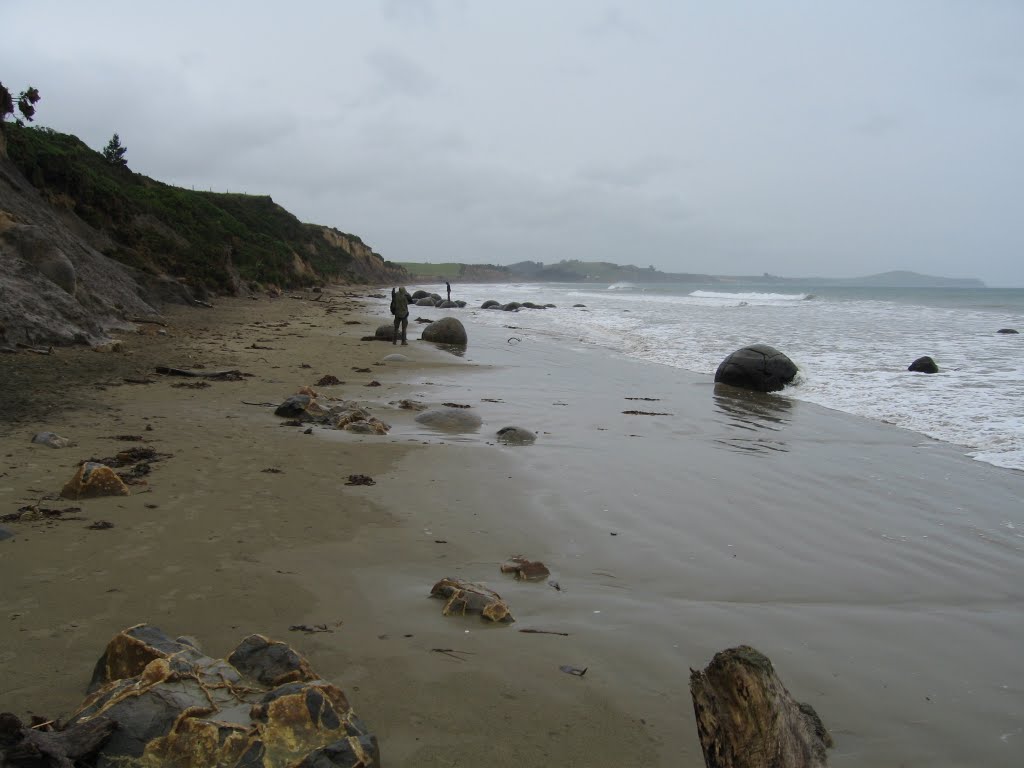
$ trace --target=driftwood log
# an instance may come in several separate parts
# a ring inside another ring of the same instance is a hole
[[[769,659],[752,647],[740,646],[717,653],[704,671],[691,670],[690,689],[695,711],[698,733],[707,768],[824,768],[827,764],[826,749],[833,746],[831,737],[812,707],[795,701],[777,676]]]
[[[0,713],[0,766],[15,768],[73,768],[76,764],[89,763],[117,727],[114,721],[104,717],[98,717],[90,721],[78,724],[61,731],[48,731],[24,726],[16,716],[10,713]]]
[[[176,368],[165,366],[156,366],[155,372],[159,374],[166,375],[196,378],[237,381],[242,379],[244,375],[240,371],[236,369],[212,371],[202,371]]]

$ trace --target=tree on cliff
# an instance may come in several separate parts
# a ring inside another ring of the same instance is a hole
[[[124,156],[127,150],[125,146],[121,145],[120,139],[118,134],[114,133],[111,139],[103,150],[102,154],[107,161],[115,165],[123,166],[127,166],[127,162]]]
[[[32,122],[35,112],[35,105],[41,98],[37,88],[29,87],[19,95],[17,103],[18,110],[26,121]],[[0,121],[4,120],[9,115],[14,113],[15,105],[11,92],[0,82]]]

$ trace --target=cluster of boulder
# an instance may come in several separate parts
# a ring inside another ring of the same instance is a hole
[[[439,344],[461,347],[468,346],[468,335],[462,322],[455,317],[445,317],[435,321],[428,321],[421,331],[421,339]],[[364,341],[384,341],[391,342],[395,340],[395,331],[393,323],[387,323],[377,327],[373,336],[362,337]]]
[[[250,766],[254,768],[370,768],[381,765],[377,739],[354,712],[341,689],[317,676],[306,659],[284,643],[256,634],[246,637],[225,660],[204,656],[195,640],[183,636],[174,640],[157,628],[142,623],[124,630],[113,638],[98,661],[84,701],[59,731],[24,726],[13,714],[0,714],[0,765],[48,768],[93,765],[101,768],[185,765],[195,768],[222,766]]]
[[[461,300],[455,301],[450,301],[435,293],[431,293],[424,290],[417,290],[411,294],[412,303],[418,306],[432,306],[440,308],[462,308],[466,306],[466,302]]]
[[[542,305],[531,302],[511,302],[503,304],[495,300],[487,300],[481,305],[480,309],[487,309],[507,311],[517,311],[521,309],[539,309],[554,308],[557,306],[550,303]]]
[[[329,402],[309,387],[303,387],[295,394],[290,396],[275,409],[275,415],[291,420],[297,424],[310,423],[361,434],[385,435],[389,432],[390,426],[370,413],[366,408],[355,401],[345,401]]]

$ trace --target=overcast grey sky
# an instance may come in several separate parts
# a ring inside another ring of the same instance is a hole
[[[356,233],[391,261],[509,262],[577,258],[708,273],[855,276],[893,269],[982,278],[991,285],[1024,285],[1024,7],[1018,0],[655,1],[325,0],[321,2],[130,2],[1,0],[0,79],[13,91],[33,84],[43,93],[36,123],[74,134],[98,150],[118,131],[132,170],[185,187],[268,194],[302,219]]]

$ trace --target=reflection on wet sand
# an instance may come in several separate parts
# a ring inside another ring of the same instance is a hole
[[[715,384],[713,396],[714,404],[728,418],[725,426],[755,433],[760,431],[781,432],[788,419],[794,401],[774,395],[743,390],[720,384]],[[788,452],[786,442],[777,438],[741,436],[731,436],[714,441],[730,450],[764,455],[768,452]]]

